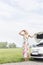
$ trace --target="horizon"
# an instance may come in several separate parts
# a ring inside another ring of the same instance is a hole
[[[39,31],[43,32],[43,0],[29,0],[31,1],[27,0],[0,0],[0,43],[2,41],[6,42],[5,41],[9,42],[13,42],[16,43],[17,47],[21,47],[23,43],[23,38],[18,34],[22,29],[26,29],[30,34],[31,35],[32,35],[37,32],[41,32]],[[33,44],[34,41],[33,40],[34,39],[30,39],[29,38],[29,43],[32,44]],[[31,40],[33,41],[31,43]]]

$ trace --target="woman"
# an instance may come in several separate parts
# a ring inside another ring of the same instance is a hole
[[[25,62],[27,60],[28,60],[29,55],[28,51],[29,52],[28,42],[28,38],[31,37],[26,30],[23,30],[18,33],[22,36],[23,36],[24,41],[23,44],[23,54]]]

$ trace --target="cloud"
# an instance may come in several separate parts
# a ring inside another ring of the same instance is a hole
[[[9,1],[8,0],[0,0],[0,18],[2,18],[2,19],[20,19],[20,18],[23,19],[23,18],[27,18],[28,16],[31,15],[31,11],[32,13],[37,13],[37,14],[39,13],[40,14],[40,12],[42,13],[42,9],[41,9],[41,6],[43,8],[42,4],[43,5],[42,1],[41,3],[39,3],[39,0],[38,1],[37,0],[31,0],[29,1],[29,0],[25,0],[25,1],[24,0],[9,0]],[[39,11],[41,11],[39,12]],[[41,9],[41,10],[40,9]]]
[[[43,0],[0,0],[0,42],[2,40],[3,41],[7,41],[5,40],[9,41],[13,41],[14,42],[15,41],[17,45],[17,46],[22,45],[22,42],[23,40],[19,38],[18,32],[23,29],[25,29],[29,31],[30,33],[34,34],[34,33],[39,31],[43,31]]]

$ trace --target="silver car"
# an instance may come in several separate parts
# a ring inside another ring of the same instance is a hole
[[[37,44],[32,46],[31,51],[31,57],[34,58],[38,58],[43,59],[43,32],[38,32],[40,33],[36,33],[34,39],[35,37],[35,42],[39,43]]]

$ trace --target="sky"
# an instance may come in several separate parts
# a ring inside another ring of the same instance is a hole
[[[0,0],[0,41],[4,42],[3,41],[5,42],[6,41],[10,43],[11,42],[17,43],[15,44],[19,47],[23,46],[22,45],[23,39],[22,38],[18,33],[23,29],[25,29],[32,35],[37,32],[43,31],[43,0]],[[32,44],[30,41],[32,40],[29,40],[30,44]]]

